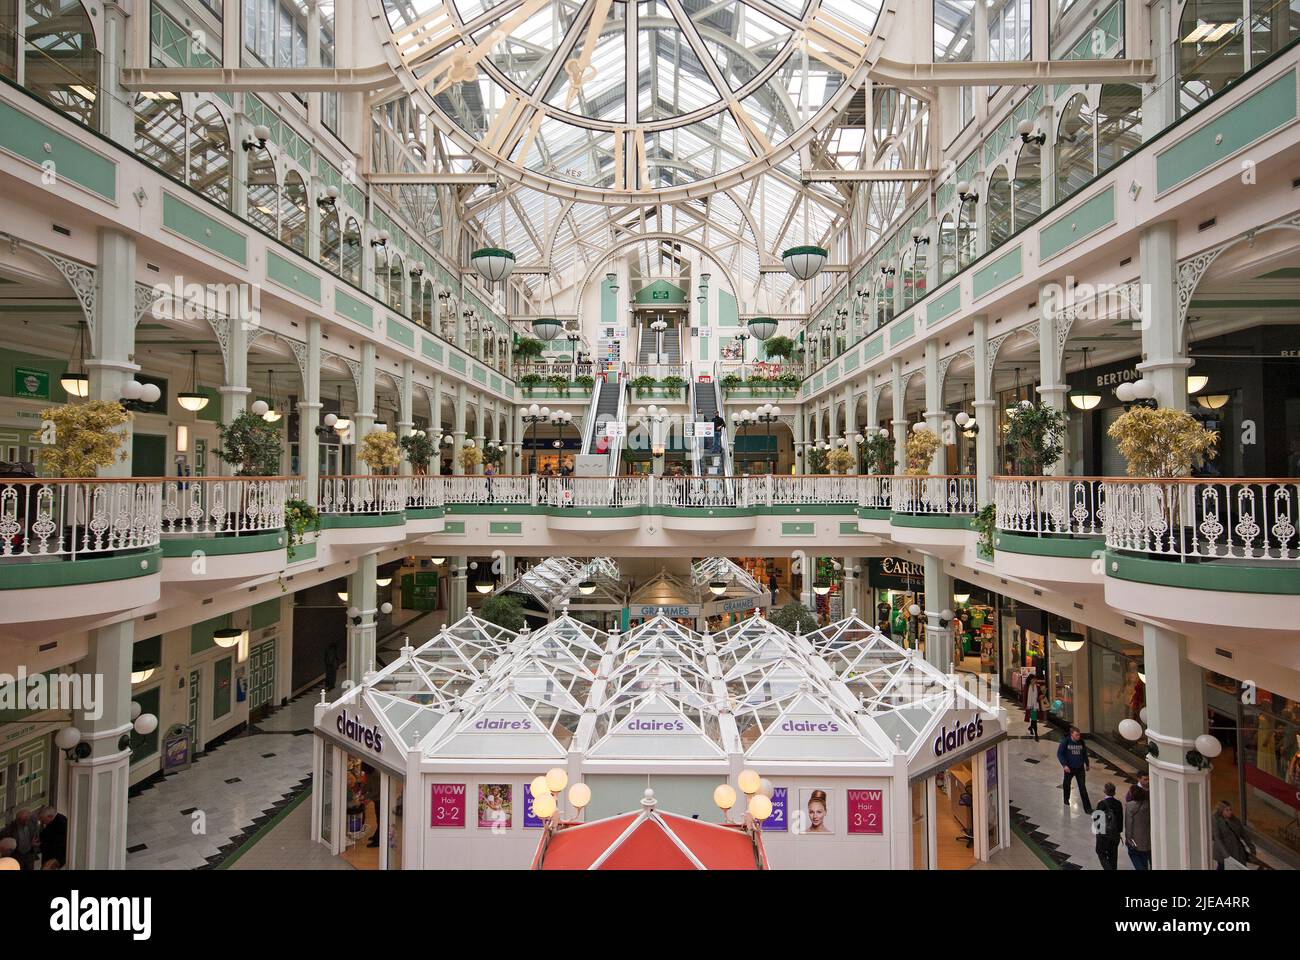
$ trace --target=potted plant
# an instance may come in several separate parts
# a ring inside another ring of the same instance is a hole
[[[302,543],[306,532],[310,530],[318,530],[320,521],[317,509],[305,501],[298,499],[290,499],[285,502],[285,526],[288,536],[286,549],[288,559],[295,557],[295,546]]]
[[[864,462],[871,473],[887,475],[892,473],[896,464],[894,453],[894,441],[884,431],[877,431],[865,437],[861,447]]]
[[[936,453],[943,445],[942,438],[932,430],[926,429],[911,432],[906,442],[907,462],[907,474],[917,476],[929,474],[931,464]]]
[[[234,417],[229,424],[218,426],[219,447],[213,451],[215,456],[234,467],[236,476],[274,476],[279,474],[282,451],[281,430],[250,411],[244,411]]]
[[[815,631],[818,627],[817,616],[803,604],[797,601],[791,601],[770,612],[768,616],[769,622],[791,633],[802,633]]]
[[[429,465],[436,451],[434,441],[429,438],[426,433],[411,433],[399,439],[399,446],[412,466],[413,472],[419,475],[427,474]]]
[[[776,376],[774,380],[784,390],[794,392],[798,390],[802,381],[800,375],[793,371],[786,371]]]
[[[384,474],[396,470],[400,463],[400,452],[395,434],[390,431],[371,431],[362,440],[361,446],[356,458],[364,462],[374,474]]]
[[[856,457],[847,447],[836,447],[827,453],[826,464],[832,473],[839,474],[848,474],[856,465]]]
[[[541,375],[533,372],[529,372],[522,375],[519,380],[520,384],[523,388],[526,394],[531,395],[535,387],[540,383],[542,379]]]
[[[515,361],[521,363],[536,361],[544,354],[545,344],[539,339],[528,337],[523,337],[514,345],[513,354]]]
[[[79,479],[96,477],[99,470],[129,458],[124,446],[126,436],[118,429],[132,420],[132,415],[119,403],[111,401],[91,401],[80,404],[69,404],[44,410],[39,415],[43,423],[48,421],[49,441],[39,452],[39,464],[44,475],[56,478]]]
[[[465,474],[469,474],[473,472],[476,467],[483,462],[483,452],[476,446],[463,447],[458,454],[458,459]]]
[[[736,373],[729,373],[721,378],[720,384],[724,392],[729,394],[741,386],[742,382],[742,378]]]
[[[795,352],[795,343],[791,338],[784,336],[774,336],[765,341],[765,351],[767,359],[778,359],[789,361]]]
[[[517,598],[508,594],[496,594],[486,598],[476,611],[479,618],[516,633],[521,631],[525,625],[525,619],[520,602]]]
[[[575,378],[574,383],[582,390],[588,392],[594,389],[595,378],[589,375],[581,375]]]
[[[747,386],[754,391],[760,391],[765,390],[772,385],[773,379],[763,374],[753,374],[747,382]]]
[[[488,447],[483,453],[483,463],[490,464],[499,467],[505,455],[505,447],[499,444]]]
[[[686,385],[686,381],[680,376],[672,375],[664,378],[661,382],[662,387],[667,391],[670,396],[675,396],[684,392]]]
[[[545,378],[546,382],[553,390],[562,395],[567,395],[570,383],[568,376],[565,374],[553,374]]]
[[[1005,435],[1006,447],[1018,473],[1023,476],[1040,476],[1060,459],[1063,451],[1064,412],[1050,405],[1023,400],[1011,410]]]
[[[638,396],[644,396],[655,388],[657,382],[654,377],[647,375],[642,375],[632,379],[630,383],[632,388]]]
[[[808,469],[810,474],[822,474],[826,473],[828,452],[817,447],[813,447],[809,449],[808,462]]]

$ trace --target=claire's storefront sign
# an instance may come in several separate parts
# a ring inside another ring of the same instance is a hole
[[[932,743],[934,757],[941,757],[946,754],[959,751],[973,744],[984,735],[983,717],[977,714],[966,723],[958,720],[942,725]]]

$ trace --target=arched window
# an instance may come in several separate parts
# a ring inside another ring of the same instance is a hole
[[[958,271],[957,248],[957,231],[952,215],[944,215],[940,225],[939,236],[939,256],[940,278],[941,283],[955,275]]]
[[[389,296],[388,303],[395,310],[401,312],[403,308],[403,295],[405,284],[404,280],[403,259],[394,253],[390,262],[389,285],[388,283]]]
[[[355,218],[349,216],[343,237],[342,246],[342,266],[341,277],[359,288],[362,282],[362,246],[360,226]]]
[[[185,178],[187,123],[180,98],[176,94],[148,92],[137,97],[135,104],[135,152],[140,158],[178,181],[184,182]]]
[[[918,287],[918,279],[923,281],[924,275],[924,261],[923,246],[912,243],[910,252],[905,254],[901,260],[901,268],[903,280],[903,304],[905,309],[910,306],[923,296]],[[920,263],[920,270],[917,269],[918,259]]]
[[[1142,144],[1141,117],[1141,104],[1142,94],[1139,87],[1125,84],[1114,84],[1101,87],[1096,119],[1098,160],[1098,173],[1104,171],[1115,165],[1137,149]]]
[[[425,326],[432,329],[434,316],[434,286],[431,280],[425,279],[421,287],[421,314]]]
[[[278,236],[279,190],[274,163],[268,149],[255,147],[248,154],[248,220],[256,227],[272,237]]]
[[[1011,184],[1005,167],[999,166],[990,175],[987,191],[986,223],[989,235],[989,244],[991,250],[1009,239],[1012,233],[1012,197]]]
[[[978,254],[977,205],[977,199],[960,204],[958,214],[957,237],[956,235],[958,265],[959,269],[964,268],[975,260]]]
[[[882,326],[892,321],[894,314],[894,277],[889,274],[883,274],[877,284],[877,326]]]
[[[428,318],[424,311],[424,299],[422,295],[422,290],[424,286],[423,277],[419,275],[412,275],[409,282],[410,296],[409,300],[410,306],[410,316],[413,321],[422,326],[428,326]]]
[[[96,46],[92,22],[86,10],[78,0],[27,0],[25,5],[24,44],[23,50],[25,87],[73,119],[90,127],[96,127],[98,119],[100,56]]]
[[[1241,27],[1242,0],[1186,0],[1177,35],[1180,41],[1175,44],[1179,77],[1178,111],[1184,114],[1223,90],[1246,71],[1244,39]],[[1225,25],[1236,25],[1228,33],[1222,32]],[[1286,3],[1278,3],[1278,7],[1285,9]]]
[[[371,248],[374,266],[374,296],[382,302],[387,303],[389,299],[389,259],[391,247],[387,245],[378,248],[372,244]]]
[[[305,254],[307,250],[307,191],[302,177],[295,171],[289,171],[286,175],[282,192],[280,227],[280,240],[299,253]]]
[[[190,186],[222,207],[230,209],[232,197],[232,157],[229,136],[225,121],[213,103],[202,103],[196,110],[191,126],[190,149]]]
[[[341,244],[341,238],[338,212],[327,207],[322,209],[320,220],[320,264],[337,275],[341,270],[340,256]]]
[[[1013,209],[1012,231],[1018,231],[1033,220],[1040,214],[1042,206],[1041,161],[1041,150],[1037,143],[1030,143],[1022,146],[1016,163],[1015,176],[1012,187]]]
[[[1085,96],[1080,93],[1072,97],[1063,111],[1055,143],[1055,202],[1061,202],[1075,193],[1094,177],[1094,146],[1093,115]]]

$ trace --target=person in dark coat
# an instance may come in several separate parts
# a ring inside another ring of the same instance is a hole
[[[325,685],[327,690],[332,690],[336,684],[337,680],[337,674],[339,663],[339,658],[336,643],[328,644],[324,653],[324,661]]]
[[[1143,871],[1150,869],[1151,857],[1151,832],[1149,795],[1146,789],[1139,785],[1130,789],[1125,809],[1125,823],[1124,834],[1129,856],[1135,870]]]
[[[44,869],[63,868],[66,864],[67,818],[51,806],[46,806],[40,812],[39,817],[40,829],[38,839]],[[52,862],[56,863],[58,867],[51,867]]]
[[[1123,806],[1115,796],[1116,789],[1113,783],[1108,782],[1103,787],[1104,799],[1098,804],[1094,815],[1095,849],[1104,871],[1113,871],[1118,869],[1118,851],[1125,819],[1125,811]]]
[[[1224,870],[1226,860],[1229,856],[1244,866],[1256,852],[1255,845],[1248,835],[1241,821],[1236,818],[1228,801],[1224,800],[1219,802],[1212,820],[1213,856],[1217,870]]]
[[[1085,776],[1090,767],[1088,752],[1079,727],[1071,726],[1068,735],[1061,740],[1057,753],[1057,757],[1064,773],[1063,784],[1064,803],[1067,807],[1070,803],[1071,781],[1077,780],[1080,799],[1087,814],[1091,815],[1092,807],[1086,788]]]

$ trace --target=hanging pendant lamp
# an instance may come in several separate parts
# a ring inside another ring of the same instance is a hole
[[[197,350],[192,350],[191,373],[189,391],[177,393],[177,400],[181,407],[194,413],[202,410],[208,405],[210,399],[206,394],[199,392],[197,378]]]

